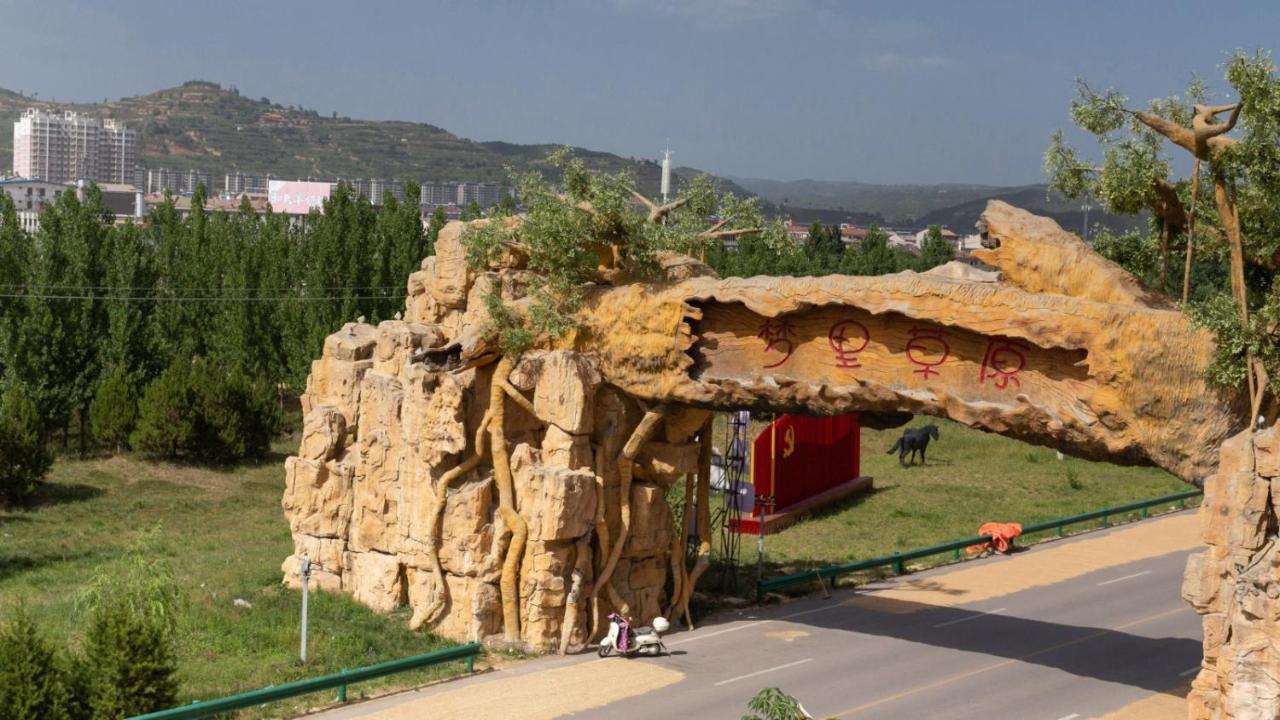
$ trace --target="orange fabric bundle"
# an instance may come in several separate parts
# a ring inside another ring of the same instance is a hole
[[[966,550],[970,553],[982,552],[994,546],[995,550],[1003,554],[1007,554],[1012,546],[1014,539],[1022,534],[1022,525],[1018,523],[1009,523],[989,522],[982,525],[979,529],[978,534],[991,536],[991,541],[971,546]]]

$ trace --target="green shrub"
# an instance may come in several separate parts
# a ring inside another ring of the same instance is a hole
[[[150,454],[171,457],[183,455],[205,462],[226,462],[265,455],[281,424],[280,412],[275,402],[276,395],[267,384],[253,381],[240,371],[225,372],[207,361],[176,362],[148,387],[140,404],[138,426],[131,437],[134,447]]]
[[[98,442],[111,447],[118,453],[126,448],[131,433],[137,423],[138,415],[138,400],[137,391],[134,381],[124,369],[117,367],[105,376],[93,398],[89,409],[90,425],[93,436]]]
[[[748,703],[748,708],[753,713],[749,715],[743,716],[743,720],[804,720],[810,717],[803,709],[797,699],[783,692],[777,688],[765,688],[758,692]]]
[[[17,503],[24,502],[30,498],[52,464],[52,456],[44,440],[42,424],[38,409],[17,387],[10,387],[0,398],[0,502]]]
[[[102,718],[122,718],[169,708],[176,703],[178,685],[176,678],[177,666],[170,629],[161,620],[132,611],[126,603],[108,602],[95,607],[91,615],[85,643],[86,666],[89,672],[89,697],[94,716]]]
[[[85,639],[85,654],[81,677],[86,679],[84,691],[95,718],[120,718],[163,709],[175,705],[178,687],[174,637],[178,612],[182,607],[183,595],[167,562],[155,530],[135,540],[121,558],[98,567],[79,599],[78,608],[88,611],[89,621]]]
[[[193,399],[189,384],[190,362],[179,358],[146,387],[138,408],[137,426],[130,436],[131,446],[148,454],[176,458],[189,443],[195,430]]]
[[[270,443],[280,427],[280,414],[271,389],[263,384],[253,382],[241,372],[223,373],[207,362],[198,362],[193,367],[191,375],[191,389],[196,405],[196,430],[189,450],[198,459],[217,462],[224,462],[250,457],[262,457],[270,448]]]
[[[7,623],[0,627],[0,720],[67,720],[67,693],[54,648],[44,637],[24,607],[20,605]]]

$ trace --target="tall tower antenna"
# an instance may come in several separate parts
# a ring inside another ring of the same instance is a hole
[[[669,139],[666,148],[664,151],[661,174],[661,183],[660,190],[663,204],[667,203],[670,190],[670,160],[671,152],[669,148]]]

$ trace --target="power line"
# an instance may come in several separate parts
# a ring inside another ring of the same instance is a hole
[[[376,300],[399,299],[406,297],[406,293],[378,295],[344,296],[340,295],[330,296],[308,296],[298,295],[276,296],[217,296],[195,297],[157,296],[120,296],[97,294],[82,294],[0,293],[0,298],[49,300],[103,300],[115,302],[332,302],[352,300]]]
[[[0,289],[9,290],[18,290],[30,288],[45,290],[91,291],[95,290],[114,291],[216,292],[230,291],[247,292],[269,291],[276,292],[286,292],[298,289],[338,292],[352,290],[404,290],[404,285],[382,286],[348,286],[310,287],[303,285],[296,287],[262,287],[258,288],[240,287],[207,287],[173,288],[161,285],[151,286],[64,285],[54,284],[0,284]]]

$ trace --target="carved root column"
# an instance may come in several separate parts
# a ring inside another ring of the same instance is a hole
[[[710,470],[712,450],[712,422],[710,417],[701,429],[699,436],[699,458],[696,495],[697,529],[699,540],[699,546],[697,558],[683,586],[683,593],[679,603],[690,629],[694,628],[689,607],[692,596],[700,577],[709,569],[711,562]]]
[[[1200,511],[1201,530],[1208,549],[1189,558],[1183,582],[1183,596],[1204,618],[1204,660],[1188,698],[1189,717],[1195,720],[1272,720],[1280,717],[1280,543],[1277,538],[1278,501],[1280,494],[1280,437],[1274,427],[1253,436],[1247,431],[1224,442],[1219,469],[1206,483],[1204,502]]]
[[[595,583],[592,594],[593,606],[602,589],[607,589],[616,610],[625,616],[630,610],[610,583],[613,572],[620,559],[629,534],[631,518],[631,484],[633,473],[633,463],[639,451],[655,430],[667,411],[666,406],[661,406],[647,412],[624,445],[616,460],[617,471],[620,478],[620,502],[621,530]]]
[[[491,381],[490,416],[489,430],[492,442],[492,461],[499,500],[498,514],[513,534],[503,564],[500,583],[503,612],[504,634],[507,641],[518,642],[520,638],[520,619],[518,607],[518,582],[527,534],[527,525],[515,509],[513,482],[504,428],[506,393],[504,389],[513,366],[512,360],[504,356],[498,363]]]

